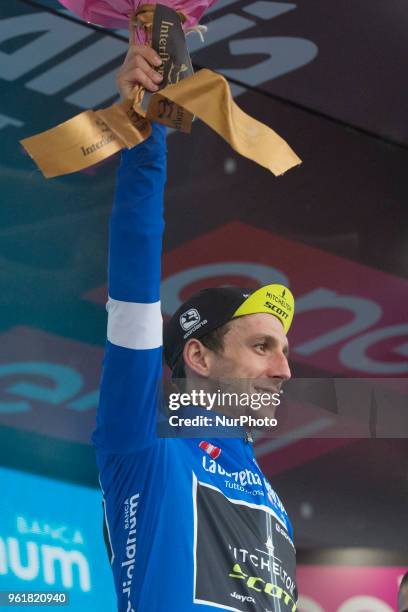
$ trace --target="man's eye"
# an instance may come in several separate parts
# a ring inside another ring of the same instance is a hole
[[[255,347],[260,350],[262,351],[260,352],[265,352],[266,348],[266,344],[264,343],[258,343],[260,344],[256,344]]]

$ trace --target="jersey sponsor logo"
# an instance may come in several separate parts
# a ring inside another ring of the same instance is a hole
[[[255,602],[254,598],[250,596],[244,595],[239,594],[234,591],[235,592],[231,593],[231,597],[237,599],[243,603],[255,603]]]
[[[295,580],[295,549],[284,535],[285,529],[282,522],[278,531],[274,526],[281,521],[272,509],[239,499],[230,499],[217,488],[197,481],[194,476],[193,484],[195,532],[195,593],[194,602],[242,612],[246,612],[248,602],[254,609],[261,610],[278,609],[282,612],[292,612],[296,611],[297,591]]]
[[[278,599],[286,606],[285,610],[289,610],[293,612],[297,610],[296,602],[293,600],[293,596],[281,587],[258,576],[251,576],[243,572],[239,564],[234,564],[232,571],[228,576],[232,578],[243,580],[250,591],[252,590],[265,593],[273,599]]]
[[[283,515],[287,516],[285,508],[279,497],[273,489],[267,479],[260,473],[247,469],[231,472],[226,471],[221,464],[213,459],[209,459],[205,454],[202,459],[202,465],[205,471],[213,474],[217,474],[223,478],[222,483],[226,488],[238,490],[253,496],[265,496],[264,487],[266,490],[266,494],[271,504]],[[262,487],[261,489],[257,488],[248,488],[246,487]]]
[[[282,561],[275,553],[275,547],[271,536],[269,535],[265,543],[266,550],[256,548],[253,552],[236,546],[229,545],[229,549],[232,551],[234,558],[239,563],[234,564],[234,568],[238,567],[241,572],[240,565],[245,564],[259,570],[265,570],[270,575],[279,576],[281,583],[290,593],[293,598],[296,586],[293,579],[287,572],[283,566]],[[277,532],[282,535],[286,531],[282,528]]]
[[[233,472],[227,472],[219,463],[212,459],[208,460],[207,456],[204,455],[202,459],[202,465],[205,471],[222,476],[227,480],[232,480],[242,486],[262,485],[262,481],[259,474],[247,469]]]
[[[124,529],[128,531],[125,550],[126,559],[122,561],[121,566],[124,570],[124,574],[122,577],[122,592],[128,599],[127,612],[135,612],[131,604],[131,590],[135,565],[136,549],[136,535],[137,511],[140,494],[138,492],[124,501]]]

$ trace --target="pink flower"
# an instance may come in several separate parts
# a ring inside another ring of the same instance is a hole
[[[154,2],[144,2],[140,0],[60,0],[60,3],[86,21],[95,24],[110,28],[127,28],[130,16],[134,13],[144,4],[157,4]],[[214,4],[217,0],[161,0],[160,3],[184,14],[186,18],[183,27],[185,30],[194,26],[198,23],[206,9]]]

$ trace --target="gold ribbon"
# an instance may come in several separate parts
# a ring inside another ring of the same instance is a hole
[[[129,100],[123,103],[116,104],[108,108],[95,111],[88,110],[65,122],[51,129],[21,141],[21,143],[40,169],[46,178],[59,176],[82,170],[109,157],[124,148],[131,148],[146,139],[151,133],[151,123],[133,110],[133,103]]]
[[[280,175],[295,166],[300,164],[301,160],[281,137],[271,129],[242,111],[234,101],[228,83],[224,77],[207,69],[203,69],[190,77],[181,81],[176,85],[166,87],[151,98],[147,113],[147,118],[178,128],[183,119],[183,113],[189,113],[198,117],[225,140],[236,152],[268,169],[276,176]],[[162,113],[165,102],[172,112],[168,111],[170,122],[163,121]],[[180,117],[180,108],[182,112]]]
[[[128,100],[97,111],[88,110],[56,127],[20,141],[47,179],[87,168],[127,147],[129,150],[150,136],[151,128],[149,119],[183,131],[190,131],[183,128],[196,115],[230,144],[233,149],[242,155],[267,168],[277,176],[300,164],[301,160],[281,137],[267,126],[246,114],[234,102],[227,82],[222,76],[204,68],[191,76],[152,95],[145,118],[139,103]]]
[[[46,177],[50,178],[82,170],[109,157],[124,148],[132,148],[145,140],[151,133],[151,121],[156,121],[189,134],[194,115],[198,117],[230,144],[235,151],[268,169],[276,176],[301,163],[300,159],[283,139],[273,130],[244,113],[233,100],[228,83],[222,76],[206,68],[189,77],[179,80],[177,75],[172,75],[172,83],[151,96],[146,113],[141,107],[144,91],[140,85],[134,88],[131,99],[97,111],[88,110],[65,122],[44,132],[25,139],[21,143]],[[144,5],[130,19],[131,45],[134,41],[134,30],[136,26],[144,29],[150,43],[154,13],[154,5]]]
[[[268,169],[276,176],[301,163],[300,159],[283,139],[273,130],[244,113],[234,102],[228,84],[222,76],[207,69],[204,69],[174,85],[168,86],[151,96],[146,115],[138,103],[130,100],[97,111],[88,110],[49,130],[21,141],[21,143],[47,178],[63,175],[81,170],[103,160],[126,147],[131,148],[143,141],[151,134],[150,119],[183,131],[189,131],[188,126],[194,114],[230,144],[235,151]]]

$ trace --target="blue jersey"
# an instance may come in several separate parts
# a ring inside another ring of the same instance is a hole
[[[160,265],[163,228],[163,197],[166,169],[165,129],[154,124],[151,138],[122,156],[110,225],[108,329],[96,429],[93,435],[102,489],[108,547],[120,612],[211,612],[215,609],[239,611],[286,612],[296,610],[295,557],[292,529],[284,507],[257,464],[252,445],[244,439],[158,438],[156,432],[156,408],[158,384],[162,376],[162,321],[160,307]]]

